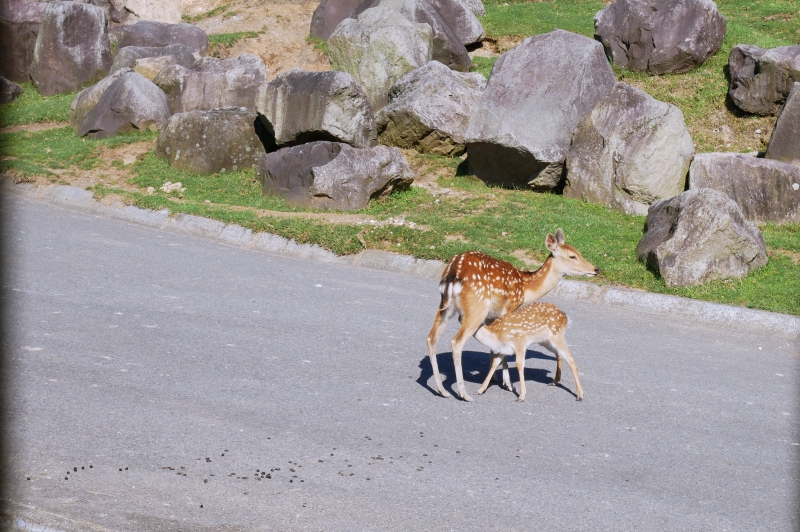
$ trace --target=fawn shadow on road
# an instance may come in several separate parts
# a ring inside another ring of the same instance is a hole
[[[462,368],[465,382],[482,384],[489,369],[490,358],[488,353],[465,350],[462,353]],[[555,356],[536,351],[528,350],[526,354],[526,360],[537,360],[546,361],[551,364],[540,363],[535,365],[542,366],[552,365],[552,370],[544,367],[530,368],[526,367],[524,374],[527,383],[551,384],[554,377],[556,360]],[[456,381],[455,376],[455,370],[452,357],[452,352],[444,352],[437,355],[439,369],[445,389],[457,396],[453,387]],[[435,396],[439,396],[438,392],[428,382],[432,384],[433,371],[427,355],[419,362],[420,374],[416,382]],[[507,356],[511,382],[518,388],[518,377],[515,365],[515,355]],[[556,386],[577,397],[573,391],[559,383]],[[569,368],[565,363],[562,369],[562,380],[564,377],[564,368],[569,374]],[[498,384],[492,383],[489,388]]]

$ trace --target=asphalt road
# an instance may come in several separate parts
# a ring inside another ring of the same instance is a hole
[[[10,342],[6,347],[13,423],[3,431],[13,451],[3,464],[12,483],[6,523],[23,530],[202,530],[790,530],[797,527],[799,349],[792,339],[719,329],[595,305],[554,300],[571,318],[567,336],[580,369],[586,399],[575,402],[573,378],[567,370],[559,387],[548,387],[556,362],[542,347],[527,352],[528,401],[516,404],[514,395],[494,385],[472,404],[435,396],[425,343],[438,301],[437,281],[340,265],[301,261],[69,211],[30,199],[6,196],[4,230],[13,247],[5,286]],[[475,392],[488,366],[487,350],[472,339],[465,349],[464,367],[468,390]],[[451,391],[454,379],[448,344],[456,328],[452,323],[439,344],[439,363]]]

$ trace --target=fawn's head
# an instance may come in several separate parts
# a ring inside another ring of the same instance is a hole
[[[559,228],[556,232],[555,236],[548,233],[545,241],[547,249],[551,251],[553,262],[552,267],[562,274],[576,276],[595,276],[599,274],[600,270],[583,257],[579,251],[572,246],[565,244],[563,231]]]

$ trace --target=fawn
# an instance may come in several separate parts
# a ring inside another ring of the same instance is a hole
[[[463,401],[473,401],[464,385],[461,361],[463,347],[466,342],[480,327],[525,304],[537,300],[553,289],[564,275],[585,276],[596,276],[600,271],[589,262],[573,247],[564,243],[564,232],[559,228],[555,235],[548,234],[545,240],[546,247],[551,253],[540,268],[534,272],[521,271],[510,264],[477,251],[464,252],[453,257],[446,266],[439,286],[441,301],[431,330],[426,339],[437,392],[444,397],[451,397],[443,387],[436,357],[436,346],[439,338],[450,319],[457,315],[462,325],[451,342],[456,376],[456,391]],[[504,383],[509,387],[507,367],[504,356]]]
[[[525,400],[526,394],[524,367],[527,348],[530,344],[538,343],[556,354],[557,364],[556,374],[551,385],[557,384],[561,377],[562,359],[566,360],[573,374],[577,391],[577,400],[582,402],[583,392],[578,375],[578,369],[573,356],[568,348],[565,337],[568,320],[566,315],[554,305],[547,303],[531,303],[506,314],[489,325],[480,327],[474,335],[476,339],[492,350],[492,359],[490,372],[477,392],[479,395],[484,393],[488,386],[492,375],[502,359],[511,354],[516,354],[516,366],[519,374],[520,390],[517,401],[521,402]]]

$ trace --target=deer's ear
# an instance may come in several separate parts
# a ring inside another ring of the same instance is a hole
[[[554,252],[558,244],[557,242],[557,238],[552,235],[553,234],[548,233],[545,241],[547,249],[551,251],[552,252]]]
[[[561,228],[559,228],[556,232],[555,238],[559,245],[563,244],[565,240],[564,235],[564,234]]]

